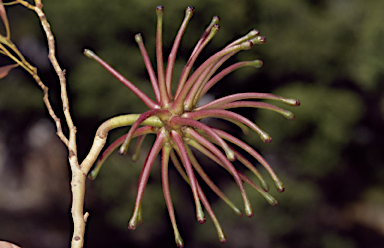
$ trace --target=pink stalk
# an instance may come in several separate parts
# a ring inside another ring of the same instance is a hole
[[[214,132],[210,127],[198,121],[192,119],[182,118],[175,116],[173,117],[172,117],[170,121],[170,125],[175,126],[173,125],[188,126],[193,127],[201,130],[211,137],[213,139],[218,142],[218,143],[222,148],[225,152],[227,157],[232,161],[235,159],[233,151],[231,150],[221,137]]]
[[[162,106],[167,106],[170,102],[167,91],[165,80],[164,67],[163,50],[162,35],[162,31],[163,17],[164,7],[159,5],[156,9],[157,19],[157,23],[156,44],[156,57],[157,63],[158,79],[160,91],[160,99],[161,97],[160,104]]]
[[[227,120],[227,121],[232,123],[238,126],[242,131],[245,135],[249,135],[250,133],[250,131],[249,127],[239,121],[233,120],[235,119],[227,118],[222,116],[221,118],[220,116],[220,119]]]
[[[189,184],[190,184],[189,179],[183,168],[180,163],[174,151],[175,150],[173,150],[170,155],[172,162],[182,178]]]
[[[255,158],[258,161],[265,167],[271,176],[275,183],[276,187],[280,193],[284,191],[284,187],[282,183],[273,170],[266,160],[257,152],[251,147],[244,142],[229,134],[225,132],[218,129],[213,130],[223,138],[236,145],[240,147],[245,151]]]
[[[183,107],[184,101],[189,91],[195,82],[199,77],[211,64],[216,63],[219,59],[228,54],[232,52],[237,52],[243,50],[249,49],[253,46],[252,42],[244,42],[240,44],[232,47],[226,48],[220,51],[213,55],[209,58],[201,65],[196,70],[189,78],[178,95],[175,96],[175,100],[172,106],[172,109],[178,113],[182,113],[184,109]]]
[[[137,196],[136,198],[134,210],[131,220],[130,219],[128,227],[131,231],[135,229],[137,225],[138,219],[140,213],[141,203],[144,192],[152,166],[156,157],[162,148],[167,138],[165,133],[160,131],[147,157],[141,172],[138,184]]]
[[[94,168],[89,174],[90,179],[94,180],[99,172],[101,167],[104,162],[109,156],[117,147],[121,145],[126,138],[127,134],[125,134],[116,140],[110,145],[105,150],[99,158]],[[140,137],[147,134],[153,133],[153,134],[157,133],[158,129],[158,128],[150,126],[143,126],[145,127],[138,128],[135,132],[133,137],[137,137],[138,136]]]
[[[276,205],[277,201],[269,194],[263,190],[256,184],[240,172],[236,170],[236,171],[239,175],[240,179],[249,184],[259,192],[271,205]],[[229,170],[218,157],[209,150],[202,145],[196,142],[192,143],[191,144],[191,145],[208,157],[214,161],[225,169],[229,172],[231,173]]]
[[[204,48],[219,30],[219,25],[215,24],[211,26],[213,27],[208,26],[210,27],[210,31],[206,37],[205,35],[205,31],[202,37],[199,41],[191,55],[184,68],[181,74],[175,96],[176,95],[178,95],[184,86],[184,85],[187,80],[187,79],[198,56]],[[215,22],[217,20],[213,19],[211,23],[211,24]],[[217,21],[218,23],[218,18]]]
[[[256,184],[250,179],[242,173],[238,171],[240,177],[243,181],[247,183],[259,192],[268,202],[270,204],[273,206],[276,206],[278,202],[277,201],[274,197],[267,193],[263,190]]]
[[[203,83],[199,89],[199,91],[196,95],[194,101],[194,106],[202,96],[206,94],[206,92],[224,77],[230,73],[242,67],[247,66],[253,66],[256,68],[260,68],[262,65],[262,61],[258,60],[254,60],[256,61],[249,61],[239,62],[232,65],[224,69],[204,84]]]
[[[194,139],[199,143],[205,147],[217,157],[218,157],[221,162],[222,162],[232,175],[234,178],[241,192],[243,199],[247,216],[251,217],[253,216],[253,212],[248,198],[242,182],[237,171],[232,164],[218,148],[198,133],[194,130],[190,128],[189,127],[186,131],[187,134]]]
[[[125,140],[122,145],[119,151],[120,154],[123,155],[127,152],[128,148],[129,145],[134,133],[135,133],[136,129],[140,126],[141,123],[150,117],[160,113],[164,110],[155,109],[151,109],[140,115],[140,116],[132,125],[127,135]]]
[[[257,178],[258,178],[263,189],[267,192],[269,191],[269,186],[256,168],[256,167],[252,165],[252,163],[248,161],[245,157],[240,154],[237,150],[230,146],[230,150],[231,148],[234,152],[237,160],[239,161],[249,169],[250,171],[254,173]],[[190,141],[189,139],[189,144],[193,144],[194,147],[196,147],[196,141],[191,139]],[[213,142],[217,144],[217,142],[210,140]],[[224,132],[222,132],[226,134],[228,133]],[[207,153],[206,155],[208,156]],[[214,130],[216,130],[215,128]]]
[[[233,47],[248,40],[253,44],[253,43],[257,43],[257,44],[266,42],[264,37],[257,38],[258,32],[257,30],[253,30],[248,33],[248,34],[226,46],[223,50]],[[218,65],[210,65],[211,69],[207,69],[210,75],[209,77],[213,75],[213,74],[221,65],[223,63],[230,57],[236,53],[237,52],[234,52],[222,57],[216,64]],[[178,90],[176,94],[177,95],[179,94],[179,90],[184,86],[184,81],[180,79],[180,84],[178,88]],[[183,75],[183,79],[186,80],[187,75]],[[194,51],[197,50],[196,47]],[[191,54],[194,55],[194,52]],[[189,104],[191,104],[190,101]],[[211,68],[214,67],[213,69]]]
[[[200,54],[201,51],[205,46],[207,42],[207,40],[211,32],[213,27],[219,23],[220,19],[218,16],[214,16],[211,21],[211,22],[206,29],[195,46],[193,51],[192,52],[188,61],[188,62],[192,60],[195,61],[196,59],[196,54]]]
[[[259,99],[274,100],[282,102],[291,106],[299,106],[301,102],[297,99],[286,98],[272,94],[266,93],[249,92],[251,93],[239,93],[220,98],[209,103],[196,108],[195,111],[198,111],[206,109],[213,109],[224,104],[236,101],[248,99]]]
[[[270,143],[272,139],[267,133],[262,130],[255,124],[248,119],[236,113],[230,111],[218,109],[208,109],[206,110],[202,110],[195,112],[188,112],[183,114],[184,119],[185,118],[190,118],[196,120],[203,119],[201,118],[213,117],[220,118],[224,117],[225,119],[230,121],[233,120],[238,121],[244,124],[249,127],[253,130],[258,133],[263,142],[268,143]]]
[[[207,82],[220,66],[232,56],[237,52],[233,52],[226,55],[219,59],[216,63],[211,65],[206,71],[205,76],[200,76],[200,80],[197,80],[198,83],[194,85],[185,102],[186,108],[188,110],[192,109],[199,99],[203,94],[199,93]],[[253,44],[261,44],[265,42],[265,37],[261,36],[257,36],[259,32],[256,30],[252,30],[246,35],[233,42],[224,48],[225,49],[241,44],[243,42],[249,41]],[[250,63],[254,64],[258,69],[262,64],[262,62],[258,60]],[[215,83],[211,82],[209,88],[213,86],[216,82]],[[229,73],[230,72],[224,72],[225,75]],[[204,93],[208,90],[208,86]],[[224,75],[219,79],[220,80]]]
[[[212,221],[213,222],[218,234],[220,242],[222,243],[226,243],[227,240],[225,235],[222,229],[220,224],[215,215],[210,203],[209,202],[200,186],[198,184],[198,193],[203,204],[203,205],[207,211]]]
[[[222,243],[226,243],[227,240],[225,235],[216,217],[212,208],[203,191],[199,185],[198,187],[198,192],[202,202],[209,215],[211,219],[214,224],[218,234],[220,242]]]
[[[269,186],[260,173],[253,164],[249,161],[242,155],[238,151],[231,147],[231,149],[233,149],[236,155],[237,160],[239,161],[246,167],[257,177],[259,181],[261,186],[265,192],[268,192],[269,190]]]
[[[174,43],[170,53],[168,59],[165,78],[168,94],[169,98],[172,98],[172,91],[171,87],[172,83],[172,77],[174,65],[178,49],[183,35],[186,29],[187,25],[193,14],[194,10],[195,9],[191,6],[190,6],[186,8],[185,17],[181,25],[177,35],[174,41]]]
[[[197,187],[198,187],[198,183],[194,174],[192,166],[190,161],[188,155],[185,145],[181,136],[178,132],[174,131],[171,131],[170,135],[174,141],[180,156],[183,164],[184,164],[191,186],[196,208],[196,216],[199,223],[204,223],[205,221],[204,213],[201,206],[200,201],[198,194]]]
[[[146,136],[146,134],[138,136],[136,143],[134,154],[132,156],[132,161],[135,162],[139,159],[141,147],[144,140]]]
[[[210,216],[217,230],[220,241],[220,242],[224,243],[226,242],[226,238],[224,233],[211,207],[211,206],[206,197],[199,184],[198,186],[198,193],[202,203]],[[171,159],[175,166],[186,182],[190,184],[190,183],[187,176],[181,167],[181,166],[174,153],[173,152],[173,156],[171,153]],[[193,155],[188,149],[189,156],[190,155],[192,154],[192,156],[190,156],[192,164],[194,160],[195,161],[197,162]],[[239,209],[238,212],[239,210],[241,214],[241,212]]]
[[[148,108],[153,109],[159,108],[159,106],[151,99],[144,93],[127,79],[118,72],[112,67],[94,53],[91,51],[87,49],[85,49],[84,53],[86,56],[95,60],[100,64],[110,73],[117,79],[127,87],[142,100],[144,104],[146,104]]]
[[[211,189],[211,190],[219,196],[235,213],[237,215],[241,217],[243,215],[242,211],[235,206],[225,195],[214,183],[205,172],[193,154],[190,150],[191,149],[188,150],[190,159],[193,166],[200,176],[204,181]],[[193,146],[196,146],[196,141],[192,139],[189,139],[191,140],[187,140],[188,144],[193,144]]]
[[[171,197],[169,185],[168,170],[169,158],[172,148],[168,146],[164,146],[162,150],[161,163],[162,184],[163,188],[163,192],[168,211],[172,225],[174,231],[175,241],[178,247],[180,248],[184,246],[184,243],[179,232],[176,222],[175,214],[173,205]]]
[[[144,45],[143,40],[141,34],[136,34],[135,36],[135,40],[138,44],[140,50],[150,79],[157,102],[160,103],[160,94],[159,87],[154,70],[152,66],[151,62],[146,49]]]
[[[198,100],[197,99],[205,85],[211,78],[222,65],[225,62],[237,52],[233,52],[226,55],[219,59],[216,63],[212,64],[208,69],[207,67],[204,77],[200,76],[199,78],[190,91],[187,96],[185,102],[186,109],[192,109],[196,105]]]
[[[237,51],[228,54],[222,57],[216,62],[211,64],[198,78],[193,85],[188,94],[184,102],[184,108],[186,111],[190,111],[194,108],[193,104],[194,100],[198,94],[199,91],[203,86],[211,77],[224,62],[237,53]]]
[[[294,114],[290,111],[280,108],[274,105],[262,102],[246,101],[234,101],[236,102],[232,102],[221,105],[215,108],[216,109],[225,109],[238,108],[245,107],[258,108],[271,110],[276,112],[282,115],[286,118],[290,120],[294,120],[295,118]]]
[[[245,62],[240,62],[240,65],[235,64],[234,67],[229,67],[228,69],[224,69],[222,74],[215,78],[216,81],[211,81],[207,87],[204,86],[221,65],[237,52],[232,52],[219,59],[216,63],[212,64],[207,68],[203,74],[199,76],[186,98],[184,105],[185,110],[190,111],[196,105],[198,101],[213,85],[223,77],[234,70],[242,66],[244,66],[243,63],[246,65],[252,65],[258,68],[262,67],[262,63],[260,60]],[[259,44],[265,42],[265,38],[261,36],[257,36],[252,39],[253,35],[258,35],[258,30],[253,30],[247,35],[230,44],[225,48],[229,48],[247,40],[254,44]],[[199,93],[204,89],[204,93]]]

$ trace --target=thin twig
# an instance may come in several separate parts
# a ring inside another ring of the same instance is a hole
[[[49,113],[56,123],[58,136],[60,137],[67,146],[69,154],[68,157],[72,173],[71,187],[72,193],[72,207],[71,209],[74,226],[74,228],[71,245],[72,248],[82,248],[84,244],[84,237],[87,218],[89,214],[84,212],[85,183],[88,171],[83,171],[79,164],[77,156],[76,131],[69,109],[69,104],[66,84],[65,71],[60,66],[56,58],[55,51],[55,39],[45,15],[42,10],[43,6],[40,0],[35,0],[35,7],[24,1],[18,1],[25,6],[33,10],[38,16],[47,38],[49,52],[48,57],[58,77],[60,82],[62,106],[65,118],[69,131],[69,138],[67,139],[63,133],[61,128],[60,121],[55,114],[48,100],[48,89],[42,82],[35,72],[33,76],[44,92],[44,101],[48,109]]]

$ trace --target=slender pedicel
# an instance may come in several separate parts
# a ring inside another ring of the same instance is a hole
[[[196,70],[189,78],[181,90],[179,94],[175,96],[175,100],[172,105],[172,109],[174,113],[182,113],[184,110],[184,101],[189,91],[195,82],[202,73],[213,63],[214,63],[222,57],[232,52],[238,52],[242,50],[247,50],[251,48],[253,44],[251,43],[253,42],[247,42],[247,41],[237,45],[226,48],[220,51],[213,55],[208,59],[200,66]]]
[[[145,47],[144,44],[143,39],[140,33],[135,35],[135,41],[137,42],[143,58],[145,66],[147,69],[148,75],[149,75],[152,86],[157,102],[160,103],[160,92],[158,83],[156,77],[156,75],[153,68],[149,57]]]
[[[153,163],[156,157],[162,148],[167,138],[163,130],[161,130],[158,135],[153,146],[152,147],[148,155],[145,163],[142,169],[138,184],[137,196],[136,199],[134,211],[128,226],[129,229],[134,230],[138,224],[140,219],[139,217],[141,212],[140,210],[141,202],[147,182]]]
[[[160,5],[156,7],[157,21],[156,43],[156,57],[157,65],[158,79],[160,91],[160,103],[161,107],[167,106],[170,102],[166,86],[165,77],[164,65],[163,52],[163,41],[162,32],[164,8],[164,7]]]
[[[278,202],[277,201],[274,197],[269,194],[262,189],[256,184],[247,177],[242,173],[238,171],[239,175],[242,180],[250,185],[260,193],[267,201],[270,205],[275,206],[276,206]]]
[[[212,109],[216,108],[221,105],[232,102],[241,100],[252,99],[260,99],[273,100],[282,102],[291,106],[298,106],[300,105],[300,101],[298,99],[286,98],[272,94],[266,93],[250,92],[248,93],[240,93],[234,94],[224,97],[217,99],[209,103],[196,108],[196,112],[197,111],[204,109]]]
[[[194,130],[190,128],[186,130],[186,134],[190,137],[194,139],[215,155],[222,162],[232,175],[238,186],[241,192],[243,198],[245,210],[245,212],[247,216],[252,217],[253,215],[253,211],[247,195],[242,182],[237,171],[229,160],[220,152],[218,148]]]
[[[270,189],[268,184],[264,179],[260,173],[253,164],[249,161],[239,152],[233,148],[231,147],[234,151],[237,159],[239,161],[251,171],[258,179],[260,183],[262,189],[266,192],[270,191],[268,190]]]
[[[198,121],[196,121],[192,119],[186,118],[182,118],[175,116],[170,120],[170,124],[173,125],[188,126],[196,128],[201,130],[211,137],[213,139],[217,141],[225,152],[228,159],[232,161],[234,161],[235,157],[233,152],[223,140],[214,132],[213,132],[211,128],[204,124]]]
[[[274,105],[262,102],[246,101],[235,101],[218,106],[216,109],[228,109],[246,107],[255,108],[266,109],[271,110],[278,113],[282,115],[286,118],[290,120],[294,120],[295,118],[294,114],[290,111],[280,108]]]
[[[211,22],[208,26],[199,40],[194,48],[194,49],[191,54],[191,56],[188,61],[190,61],[193,56],[197,53],[201,53],[200,52],[205,45],[202,45],[206,40],[209,35],[212,31],[213,26],[218,24],[220,20],[221,19],[217,16],[214,16],[211,21]]]
[[[249,184],[257,190],[271,205],[275,205],[278,203],[277,202],[273,197],[263,190],[256,184],[240,172],[236,170],[236,173],[238,173],[240,178],[245,182]],[[209,150],[203,146],[197,143],[193,143],[195,144],[191,144],[191,145],[205,155],[224,168],[229,172],[230,172],[226,165],[214,154]],[[252,218],[253,215],[248,216]]]
[[[224,233],[212,209],[210,204],[204,194],[200,186],[198,184],[198,191],[200,199],[211,218],[217,230],[220,242],[224,243],[226,242],[226,238]],[[174,153],[171,153],[171,158],[173,163],[180,174],[186,182],[190,184],[188,177],[185,173],[180,164]],[[192,157],[190,157],[192,163]],[[238,210],[238,211],[242,212],[239,210]]]
[[[214,16],[211,22],[204,32],[194,48],[194,49],[189,58],[181,74],[181,75],[177,89],[175,95],[178,95],[183,86],[187,79],[192,69],[192,67],[198,56],[203,49],[213,37],[217,32],[219,28],[218,24],[220,20],[218,16]]]
[[[171,51],[169,55],[167,65],[165,77],[168,95],[171,100],[172,97],[172,91],[171,87],[172,83],[172,79],[174,64],[176,59],[177,51],[179,47],[182,37],[190,20],[193,15],[194,9],[192,6],[190,6],[186,8],[185,17],[182,23],[178,33],[174,41],[174,43]]]
[[[146,136],[146,134],[138,136],[135,147],[134,155],[133,153],[132,157],[132,161],[135,162],[139,159],[140,155],[140,153],[141,147]]]
[[[140,115],[140,116],[132,125],[127,135],[125,140],[122,145],[118,152],[122,155],[123,155],[127,152],[130,142],[136,130],[141,124],[143,122],[150,117],[160,113],[162,112],[162,110],[156,109],[151,109],[144,113]]]
[[[213,222],[218,234],[219,239],[221,243],[225,243],[227,240],[222,228],[214,213],[212,208],[203,191],[199,185],[198,186],[198,191],[201,201],[202,202],[212,221]]]
[[[199,90],[196,95],[194,101],[194,106],[195,106],[197,102],[201,99],[201,97],[205,95],[209,90],[212,87],[224,77],[230,73],[242,67],[248,66],[252,66],[256,68],[260,68],[263,64],[264,63],[260,60],[255,60],[253,61],[238,62],[224,69],[218,73],[212,78],[207,78],[206,82],[205,82],[200,86]]]
[[[176,91],[175,96],[177,96],[183,88],[188,78],[194,64],[198,56],[206,45],[208,44],[218,31],[219,30],[219,26],[220,25],[216,24],[212,26],[210,31],[207,37],[199,44],[197,46],[190,57],[183,70],[180,77],[178,86]]]
[[[234,205],[225,195],[213,182],[204,171],[203,169],[194,156],[193,153],[189,152],[189,156],[191,160],[191,162],[193,166],[200,176],[211,189],[235,212],[235,214],[241,217],[243,214],[241,210]],[[198,142],[192,139],[187,139],[187,141],[186,142],[194,147],[195,147],[199,146]]]
[[[262,141],[266,143],[271,143],[272,139],[266,132],[262,130],[255,124],[248,119],[236,113],[230,111],[218,109],[208,109],[206,110],[202,110],[195,112],[188,112],[183,114],[184,119],[185,118],[190,118],[195,120],[199,120],[203,118],[212,117],[220,118],[225,117],[223,118],[230,121],[233,120],[240,122],[244,124],[256,132],[262,140]]]
[[[88,57],[93,59],[103,66],[109,72],[117,79],[121,82],[126,86],[142,100],[148,107],[152,109],[159,108],[159,106],[151,99],[138,88],[134,85],[127,79],[118,72],[93,52],[91,50],[85,49],[84,54]]]
[[[216,72],[221,66],[224,63],[230,58],[238,52],[239,51],[233,51],[223,56],[215,62],[208,66],[205,70],[196,80],[189,92],[184,102],[184,107],[185,111],[191,111],[193,107],[193,102],[194,98],[197,98],[197,93]],[[190,99],[187,98],[189,97]]]
[[[194,174],[192,166],[190,161],[188,155],[185,145],[179,133],[175,131],[171,131],[171,136],[174,141],[177,148],[177,150],[181,159],[187,173],[188,177],[190,180],[191,187],[195,202],[196,210],[196,217],[199,223],[203,223],[205,222],[205,218],[204,213],[201,206],[200,201],[198,194],[197,187],[198,187],[198,183]]]
[[[244,142],[229,134],[223,131],[218,129],[214,129],[214,131],[218,134],[224,139],[225,139],[234,144],[240,147],[245,151],[255,158],[258,161],[265,167],[271,176],[275,183],[276,188],[279,192],[283,192],[284,191],[284,187],[281,181],[277,176],[267,161],[257,152],[251,147]]]
[[[179,248],[184,246],[184,243],[177,226],[176,221],[174,209],[172,202],[170,190],[169,186],[168,169],[169,159],[172,149],[169,145],[165,145],[162,150],[161,165],[162,183],[164,196],[168,211],[174,232],[175,240],[176,243]]]

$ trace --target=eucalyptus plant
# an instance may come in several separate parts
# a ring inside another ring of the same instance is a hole
[[[251,49],[254,45],[262,44],[266,41],[265,37],[259,35],[259,31],[254,29],[242,37],[233,41],[199,65],[195,65],[197,58],[219,30],[219,17],[214,16],[198,41],[182,71],[175,92],[172,87],[175,61],[182,38],[194,11],[194,7],[187,7],[184,19],[178,31],[166,63],[164,63],[163,44],[163,21],[164,7],[159,5],[156,9],[157,18],[156,41],[156,72],[146,50],[141,33],[134,36],[142,55],[156,99],[152,99],[93,52],[87,49],[83,53],[96,61],[128,88],[150,109],[142,114],[131,114],[116,116],[106,121],[98,128],[90,151],[82,163],[77,160],[76,129],[69,110],[65,73],[56,60],[54,37],[42,8],[42,3],[38,0],[32,5],[23,0],[17,0],[9,4],[20,4],[36,12],[47,37],[49,49],[49,58],[60,80],[63,111],[70,134],[63,134],[61,123],[50,104],[47,86],[42,83],[35,67],[29,64],[11,41],[4,5],[0,5],[0,14],[6,27],[7,34],[0,37],[0,48],[2,53],[12,59],[16,63],[0,67],[0,76],[4,76],[14,67],[21,66],[30,73],[44,92],[44,101],[51,116],[56,123],[57,133],[68,149],[68,157],[72,173],[71,187],[73,196],[72,213],[74,224],[74,231],[72,239],[72,247],[83,247],[85,226],[89,213],[83,213],[86,175],[92,179],[96,178],[102,165],[110,154],[120,146],[119,154],[126,154],[132,139],[137,137],[133,160],[137,160],[142,143],[147,135],[154,134],[156,138],[143,165],[139,179],[135,204],[132,217],[127,227],[132,230],[142,223],[142,198],[153,165],[157,155],[161,152],[161,172],[163,193],[174,233],[177,246],[183,247],[184,243],[177,227],[174,208],[171,197],[168,174],[170,160],[182,178],[190,185],[195,205],[196,218],[199,223],[205,223],[204,207],[213,222],[221,242],[225,242],[226,238],[210,204],[197,179],[199,177],[240,217],[244,212],[228,198],[209,177],[191,149],[199,151],[230,173],[238,187],[244,203],[244,211],[247,216],[253,216],[253,211],[243,184],[245,182],[255,189],[273,206],[278,202],[268,193],[269,186],[253,163],[242,154],[247,153],[267,170],[279,192],[285,191],[283,184],[266,160],[253,148],[233,135],[205,124],[202,119],[211,117],[228,121],[239,127],[245,134],[249,134],[251,130],[257,133],[263,142],[268,143],[272,140],[270,136],[252,121],[231,110],[237,108],[255,108],[275,111],[290,120],[295,119],[292,112],[264,102],[255,100],[265,99],[278,101],[293,106],[301,105],[299,100],[287,98],[267,93],[251,92],[232,94],[201,105],[199,103],[203,96],[224,77],[237,69],[247,66],[259,68],[264,64],[259,60],[238,62],[224,68],[223,64],[238,52]],[[127,126],[131,126],[128,133],[119,138],[111,144],[101,153],[106,142],[109,131],[113,129]],[[236,159],[254,174],[258,181],[258,184],[238,170],[233,164]]]

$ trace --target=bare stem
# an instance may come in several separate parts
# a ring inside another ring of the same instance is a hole
[[[85,229],[88,213],[84,213],[84,204],[85,186],[87,171],[83,171],[79,164],[77,156],[76,133],[76,128],[73,123],[69,108],[68,93],[67,95],[65,72],[60,66],[56,58],[55,51],[55,40],[51,30],[50,26],[42,9],[42,3],[38,0],[35,7],[33,9],[38,16],[47,38],[49,52],[48,57],[55,71],[59,78],[60,84],[62,105],[65,118],[69,131],[69,137],[67,146],[69,154],[68,157],[72,172],[71,191],[72,189],[72,206],[71,211],[74,225],[74,229],[71,244],[72,248],[83,247],[84,243],[84,239]],[[57,124],[58,122],[54,116],[52,115],[53,111],[49,112]],[[57,131],[60,133],[60,129]]]

